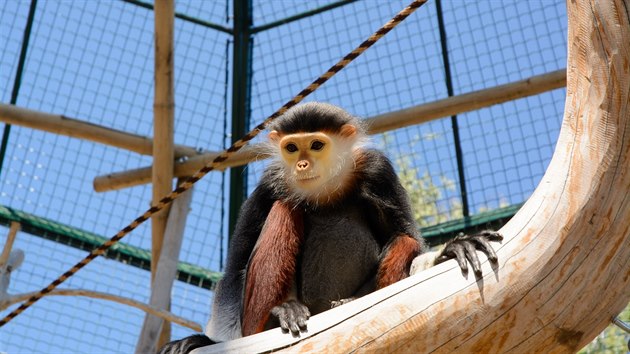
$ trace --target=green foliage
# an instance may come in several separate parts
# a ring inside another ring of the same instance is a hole
[[[510,206],[510,204],[506,197],[501,197],[499,201],[498,209],[499,208],[504,208]],[[481,213],[485,212],[490,211],[497,208],[490,207],[486,205],[482,205],[477,208],[477,213]]]
[[[628,343],[630,339],[630,334],[625,332],[615,325],[611,324],[599,335],[590,343],[578,352],[581,354],[610,354],[625,353],[629,352]],[[618,317],[626,322],[630,321],[630,303]]]
[[[400,155],[393,161],[398,171],[399,179],[409,195],[414,215],[414,218],[420,227],[430,226],[443,222],[463,217],[463,209],[461,201],[457,198],[452,198],[448,201],[443,201],[443,191],[454,191],[456,187],[455,181],[445,176],[439,176],[440,185],[434,183],[434,176],[427,171],[420,177],[419,170],[413,167],[410,157]],[[410,143],[409,149],[414,150],[415,145],[421,141],[437,140],[442,138],[442,134],[434,133],[428,133],[421,136],[419,135],[414,136]],[[393,137],[390,133],[382,133],[382,148],[389,145],[397,145]]]
[[[415,220],[422,227],[432,225],[454,219],[463,217],[461,200],[454,198],[449,200],[447,206],[440,202],[443,190],[455,190],[455,185],[454,181],[444,176],[440,177],[441,186],[437,185],[433,182],[433,177],[426,171],[420,178],[417,170],[411,166],[409,158],[402,158],[396,159],[395,163],[399,171],[398,175],[403,186],[407,191],[410,198]]]

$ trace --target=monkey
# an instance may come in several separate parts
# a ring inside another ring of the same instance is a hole
[[[362,121],[339,107],[327,103],[311,102],[293,107],[271,124],[267,148],[273,157],[256,188],[242,206],[230,244],[224,276],[217,285],[211,316],[203,335],[197,335],[167,344],[159,353],[183,353],[198,347],[251,335],[275,327],[296,335],[305,330],[309,317],[342,304],[408,277],[413,261],[420,269],[455,258],[463,272],[468,272],[467,262],[471,262],[475,275],[481,272],[476,249],[485,253],[491,262],[497,262],[497,256],[488,241],[500,241],[503,237],[492,230],[475,235],[461,235],[448,242],[440,252],[428,252],[413,216],[409,198],[390,161],[381,151],[368,147],[366,128]]]

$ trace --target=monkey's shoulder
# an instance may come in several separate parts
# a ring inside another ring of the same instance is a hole
[[[382,151],[375,149],[363,149],[358,156],[356,161],[357,168],[356,172],[361,182],[397,182],[398,178],[395,172],[392,162]],[[383,180],[385,178],[388,180]]]
[[[381,151],[374,149],[365,149],[361,154],[357,160],[356,183],[355,187],[359,195],[370,204],[385,204],[397,203],[407,198],[406,193],[396,173],[392,163],[388,157]]]

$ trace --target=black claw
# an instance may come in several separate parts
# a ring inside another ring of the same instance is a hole
[[[302,317],[301,316],[298,320],[298,325],[300,328],[301,329],[305,329],[306,327],[306,318]]]
[[[288,323],[290,331],[294,333],[299,332],[299,329],[296,324],[296,317],[294,312],[292,311],[291,310],[288,314]]]
[[[503,241],[503,236],[495,231],[486,230],[474,235],[466,235],[461,233],[446,244],[441,254],[435,260],[435,265],[450,259],[456,259],[463,273],[467,273],[468,269],[468,261],[472,266],[474,274],[481,275],[481,263],[478,258],[477,251],[478,250],[486,254],[490,262],[496,263],[499,259],[489,241],[498,242]]]
[[[290,329],[292,333],[299,333],[300,331],[299,327],[297,325],[293,320],[290,325]]]
[[[466,251],[466,257],[471,264],[474,272],[476,274],[481,274],[481,265],[479,260],[477,254],[476,250],[474,246],[471,242],[465,242],[463,245]]]
[[[455,253],[455,257],[462,271],[467,272],[468,270],[466,255],[465,253],[466,253],[462,244],[453,244],[453,252]]]
[[[301,330],[306,329],[306,321],[310,316],[310,312],[306,306],[295,300],[291,300],[278,306],[276,306],[271,310],[271,314],[277,317],[281,327],[284,332],[290,332],[295,335],[299,334]]]
[[[497,256],[494,250],[486,238],[482,237],[480,237],[475,239],[475,240],[478,244],[478,249],[479,249],[486,254],[488,258],[491,262],[496,263],[498,260]]]
[[[450,259],[452,259],[443,253],[439,255],[435,258],[434,264],[437,264],[436,265],[444,262]]]
[[[338,300],[332,300],[331,303],[331,309],[342,305],[352,301],[356,299],[356,297],[349,297],[351,298],[347,298]]]
[[[495,231],[488,230],[484,230],[486,231],[483,231],[479,234],[473,236],[482,236],[486,239],[490,241],[497,242],[499,242],[503,240],[503,236],[499,233]]]

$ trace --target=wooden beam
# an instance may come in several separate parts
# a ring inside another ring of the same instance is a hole
[[[154,73],[155,86],[154,91],[154,133],[152,183],[152,205],[158,205],[160,200],[171,192],[173,188],[174,144],[174,18],[174,0],[156,0],[154,11],[155,44]],[[167,220],[171,206],[167,206],[151,218],[152,242],[151,281],[154,283],[163,243]],[[170,322],[165,322],[161,329],[161,333],[156,337],[157,341],[156,346],[160,347],[170,341]],[[170,304],[165,309],[169,310]]]
[[[497,250],[499,264],[494,268],[486,261],[482,263],[483,276],[477,279],[472,273],[463,277],[455,261],[446,262],[362,298],[316,316],[308,322],[308,332],[296,339],[278,329],[233,341],[198,349],[192,353],[259,352],[263,351],[304,352],[451,353],[505,353],[574,353],[595,338],[630,301],[630,129],[630,4],[623,0],[605,1],[568,1],[568,83],[564,119],[555,152],[547,171],[532,196],[502,230],[505,240]]]
[[[7,237],[6,241],[0,254],[0,268],[3,268],[7,264],[17,233],[21,227],[20,223],[14,221],[10,223],[10,228]]]
[[[13,125],[21,126],[66,136],[82,139],[132,151],[144,155],[152,155],[153,141],[151,138],[97,125],[62,115],[56,115],[27,109],[7,104],[0,104],[0,121]],[[199,155],[195,148],[182,145],[174,145],[174,150],[175,158]]]
[[[376,134],[413,125],[424,123],[440,118],[452,116],[471,111],[522,98],[531,96],[566,86],[566,68],[552,72],[535,76],[522,80],[443,99],[401,110],[380,115],[367,119],[370,134]]]
[[[534,95],[566,86],[566,70],[559,70],[549,73],[531,77],[527,79],[511,83],[439,100],[398,111],[384,114],[369,118],[365,120],[369,128],[369,134],[375,134],[426,122],[440,118],[475,110],[516,99]],[[148,183],[150,182],[150,167],[147,167],[95,177],[93,184],[95,191],[100,192],[115,190]],[[196,156],[182,163],[176,164],[174,176],[179,177],[190,175],[204,166],[206,162],[210,162],[220,153],[212,152]],[[260,146],[254,145],[245,152],[238,153],[224,164],[224,168],[239,166],[257,159],[267,158],[269,156],[255,152],[262,150]]]
[[[137,308],[147,313],[198,332],[202,331],[201,325],[197,323],[175,315],[170,312],[160,309],[154,307],[133,299],[106,293],[96,291],[81,289],[55,289],[44,296],[79,296],[110,301]],[[4,299],[0,299],[0,311],[4,310],[10,306],[25,301],[34,296],[39,292],[30,292],[10,296]]]
[[[168,218],[163,246],[161,252],[160,259],[152,286],[150,300],[149,304],[154,308],[161,309],[168,309],[170,305],[172,287],[177,271],[177,267],[185,226],[192,199],[193,186],[173,202]],[[145,317],[140,336],[136,348],[136,353],[155,353],[159,347],[156,347],[158,337],[162,329],[165,322],[163,318],[147,313]]]
[[[125,188],[150,183],[152,166],[121,172],[113,173],[96,177],[93,182],[93,187],[96,192],[103,192]],[[210,153],[204,153],[200,155],[192,157],[185,161],[181,162],[175,162],[174,169],[174,176],[179,178],[190,175],[189,171],[195,172],[200,169],[205,165],[212,162],[220,153],[215,152]],[[228,160],[223,163],[221,168],[215,169],[221,171],[230,167],[243,165],[255,160],[268,158],[270,156],[260,153],[260,146],[254,145],[243,147],[240,151],[236,153]]]
[[[19,249],[12,251],[13,245],[18,232],[21,226],[20,223],[14,221],[10,223],[10,228],[7,236],[6,241],[0,254],[0,303],[8,297],[9,297],[8,291],[11,273],[22,264],[24,257],[24,252]]]

